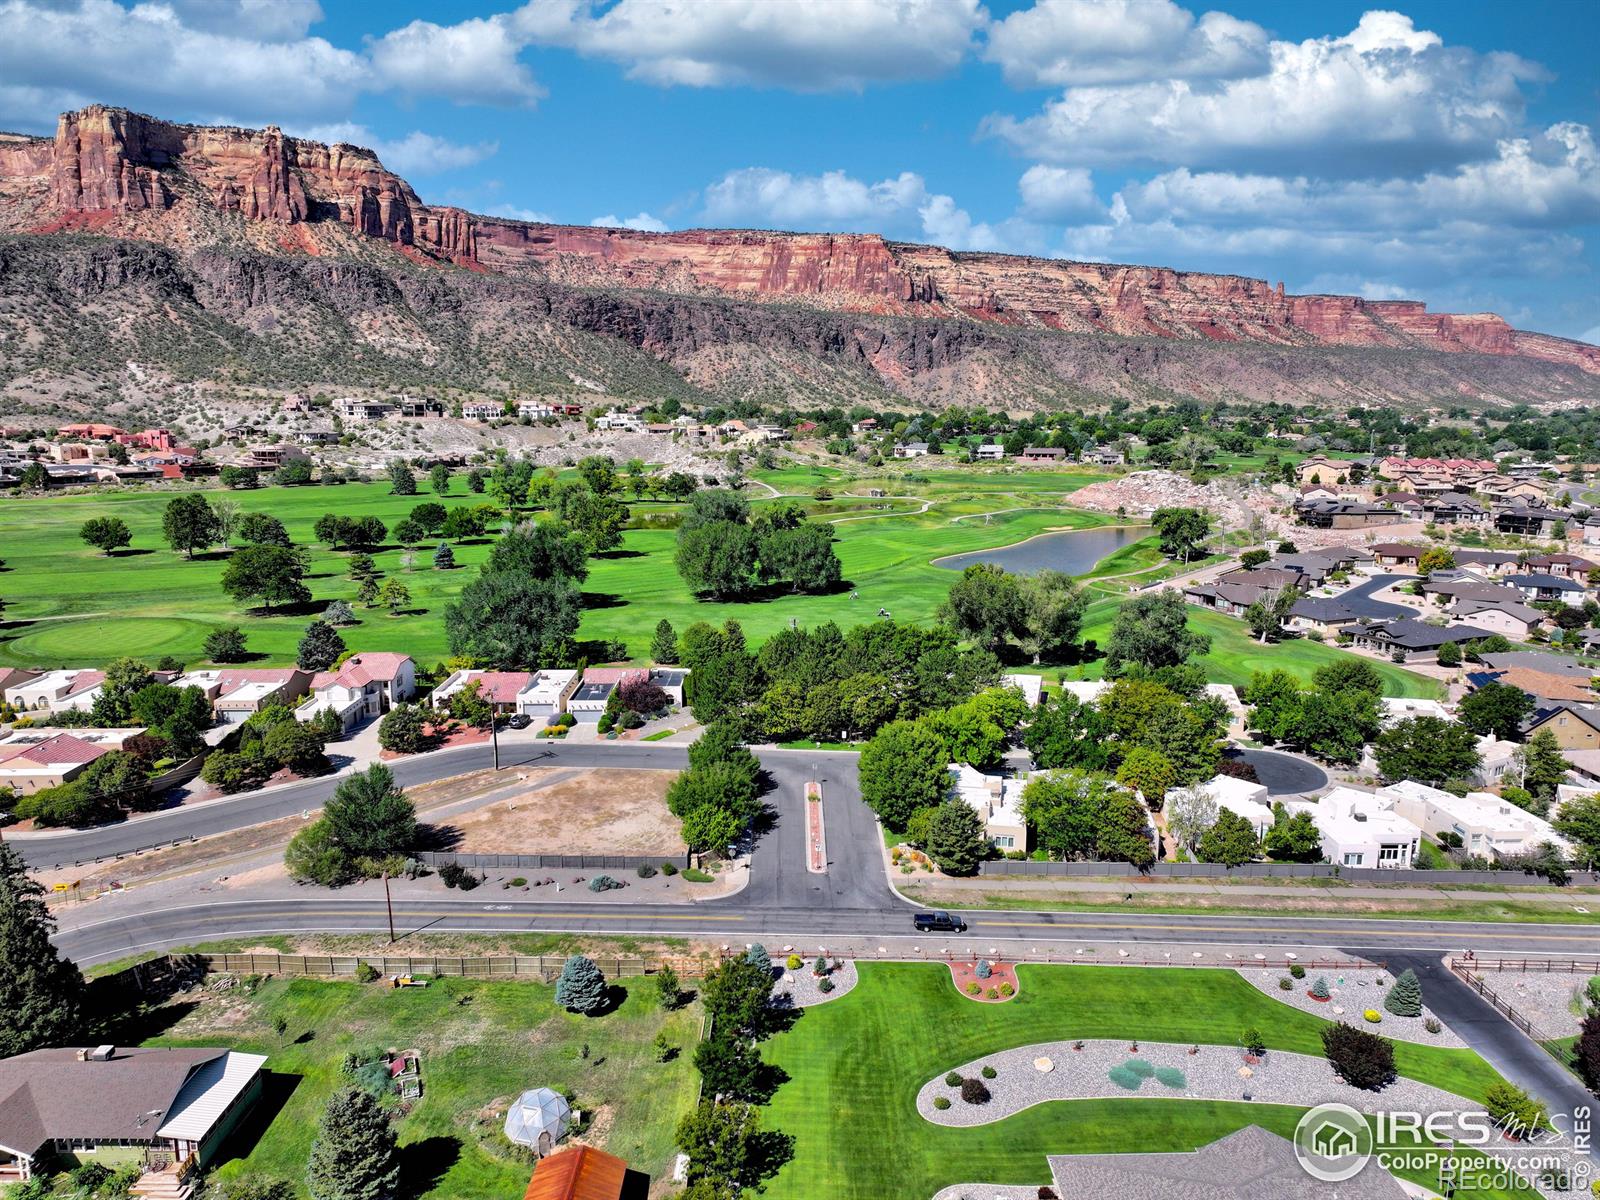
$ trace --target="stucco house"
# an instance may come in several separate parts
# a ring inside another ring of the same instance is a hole
[[[339,717],[343,730],[347,732],[363,722],[389,711],[394,705],[411,699],[415,692],[415,664],[408,655],[378,652],[353,655],[335,670],[320,672],[310,680],[308,697],[295,709],[295,718],[307,722],[325,711],[332,711]]]
[[[218,720],[226,724],[240,724],[254,714],[275,705],[292,707],[309,689],[313,673],[295,668],[269,668],[265,669],[226,669],[219,674],[217,695],[212,705]]]
[[[1313,803],[1290,801],[1287,806],[1291,811],[1308,811],[1317,827],[1324,855],[1328,862],[1347,867],[1402,869],[1411,867],[1417,854],[1420,834],[1416,826],[1394,813],[1391,799],[1340,785]]]
[[[1001,776],[987,774],[965,763],[953,763],[948,766],[950,798],[962,800],[975,810],[984,821],[985,835],[997,850],[1027,849],[1027,827],[1021,811],[1021,785],[1019,781]]]

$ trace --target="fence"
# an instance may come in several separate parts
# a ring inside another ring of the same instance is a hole
[[[593,869],[630,870],[642,865],[659,866],[674,859],[672,855],[643,856],[635,855],[484,854],[445,852],[421,852],[412,856],[432,868],[452,862],[464,868],[527,870],[550,869]],[[687,867],[692,865],[685,854],[681,865]]]
[[[191,780],[199,775],[204,766],[207,755],[200,754],[151,779],[149,783],[149,790],[153,793],[158,793]]]
[[[1466,970],[1488,972],[1554,973],[1600,975],[1600,959],[1556,959],[1550,958],[1524,959],[1488,959],[1475,956],[1469,960],[1463,960],[1461,964]]]
[[[997,859],[979,863],[980,876],[1095,877],[1120,878],[1335,878],[1351,882],[1402,885],[1498,884],[1502,886],[1557,886],[1530,872],[1515,870],[1429,870],[1344,867],[1332,864],[1248,863],[1232,868],[1216,863],[1158,863],[1143,870],[1129,863],[1100,861],[1078,862],[1044,862],[1029,860]],[[1571,874],[1570,883],[1580,886],[1593,886],[1600,882],[1600,874],[1587,872]]]
[[[1530,1020],[1504,1000],[1475,974],[1471,968],[1484,969],[1484,963],[1475,961],[1465,963],[1452,957],[1448,963],[1450,970],[1511,1023],[1523,1032],[1532,1040],[1544,1048],[1560,1061],[1562,1057],[1548,1046],[1549,1039],[1534,1026]]]

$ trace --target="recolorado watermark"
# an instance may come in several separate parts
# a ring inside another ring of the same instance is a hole
[[[1569,1114],[1551,1114],[1549,1128],[1528,1129],[1495,1118],[1482,1109],[1426,1113],[1400,1111],[1365,1114],[1343,1103],[1328,1103],[1306,1111],[1292,1136],[1296,1157],[1306,1173],[1323,1182],[1340,1183],[1353,1178],[1373,1162],[1389,1173],[1426,1174],[1448,1195],[1513,1188],[1537,1181],[1560,1182],[1556,1190],[1585,1194],[1598,1171],[1590,1156],[1592,1111],[1584,1106]]]

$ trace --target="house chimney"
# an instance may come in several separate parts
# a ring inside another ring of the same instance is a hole
[[[90,1060],[95,1061],[102,1062],[111,1060],[114,1056],[115,1050],[114,1046],[108,1044],[99,1046],[89,1053]]]

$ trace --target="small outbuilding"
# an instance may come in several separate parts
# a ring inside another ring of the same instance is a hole
[[[549,1088],[542,1087],[525,1091],[511,1106],[507,1113],[504,1128],[505,1135],[513,1143],[529,1147],[543,1159],[566,1136],[573,1118],[572,1111],[565,1097]]]
[[[542,1160],[536,1167],[523,1200],[621,1200],[629,1174],[626,1161],[592,1147],[579,1146],[565,1149]]]

